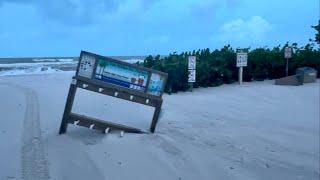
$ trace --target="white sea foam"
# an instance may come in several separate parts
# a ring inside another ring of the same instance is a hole
[[[68,59],[56,59],[60,62],[74,62],[74,59],[70,59],[72,58]]]
[[[76,61],[72,61],[65,59],[63,59],[67,61],[59,62],[45,62],[25,63],[20,63],[4,64],[0,64],[0,76],[8,76],[23,75],[40,74],[44,74],[59,73],[64,72],[58,67],[76,67]]]
[[[45,74],[60,73],[65,71],[59,69],[66,69],[70,70],[75,69],[76,66],[78,62],[71,58],[44,58],[42,59],[32,59],[32,62],[18,63],[4,64],[0,64],[0,76],[7,76],[24,75],[41,74]],[[121,60],[130,63],[143,62],[143,60],[138,58],[133,58],[131,59]]]
[[[15,68],[30,67],[43,66],[58,65],[71,64],[75,64],[78,62],[73,62],[67,61],[65,62],[46,62],[30,63],[20,63],[4,64],[0,64],[0,68]]]
[[[133,64],[138,62],[141,63],[145,60],[142,59],[130,59],[126,60],[123,60],[123,61]]]
[[[33,62],[58,62],[56,61],[61,62],[72,62],[75,60],[71,58],[43,58],[45,59],[41,58],[39,59],[32,59]]]
[[[10,70],[0,71],[0,77],[3,76],[13,76],[26,75],[41,74],[45,74],[62,73],[67,72],[69,71],[64,71],[57,69],[56,69],[49,67],[31,67],[33,68],[21,69],[14,69]]]
[[[54,62],[57,60],[55,59],[32,59],[32,61],[37,62]]]

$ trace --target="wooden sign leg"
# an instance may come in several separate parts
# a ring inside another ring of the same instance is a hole
[[[159,117],[161,111],[162,101],[159,101],[157,104],[156,108],[155,106],[155,111],[153,117],[150,129],[151,132],[154,133]]]
[[[77,88],[75,84],[70,84],[69,92],[68,95],[67,99],[63,116],[59,132],[59,134],[63,134],[66,133],[68,125],[68,117],[71,112],[74,100],[75,94],[76,94],[76,90]]]

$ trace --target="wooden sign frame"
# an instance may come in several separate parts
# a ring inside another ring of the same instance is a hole
[[[98,119],[78,114],[71,112],[77,88],[85,89],[91,91],[133,102],[142,104],[156,108],[155,109],[153,115],[152,121],[150,127],[150,131],[154,133],[159,117],[163,100],[162,97],[165,86],[167,80],[168,74],[166,73],[143,67],[137,65],[124,62],[113,58],[107,57],[84,51],[81,52],[76,72],[76,75],[72,78],[66,103],[60,128],[59,134],[64,134],[67,130],[68,124],[73,124],[86,127],[93,129],[99,130],[103,132],[108,132],[112,130],[119,130],[127,132],[136,133],[144,133],[141,129],[136,128],[103,120]],[[96,75],[96,71],[98,64],[98,59],[102,59],[106,61],[111,62],[128,67],[149,73],[146,84],[146,89],[142,91],[128,88],[120,86],[110,83],[99,80],[94,77]],[[162,88],[159,95],[149,94],[148,92],[148,88],[150,84],[152,74],[156,74],[162,76],[164,79],[163,83]],[[81,65],[83,55],[91,57],[95,60],[93,65],[93,69],[89,77],[79,74],[79,70]]]

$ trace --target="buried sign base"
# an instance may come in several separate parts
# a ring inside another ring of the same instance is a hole
[[[98,119],[93,118],[77,114],[71,113],[68,120],[68,123],[73,124],[80,126],[87,127],[90,129],[93,129],[98,130],[107,134],[108,133],[113,130],[119,130],[132,133],[143,133],[143,131],[139,129],[123,125],[106,121],[102,121]],[[66,132],[61,129],[60,130],[60,134]]]
[[[71,112],[77,88],[81,88],[98,93],[118,98],[137,103],[143,104],[147,106],[151,106],[155,108],[150,128],[150,132],[154,133],[159,117],[163,100],[162,99],[163,88],[168,74],[146,68],[127,63],[110,58],[82,51],[80,57],[76,75],[72,80],[70,86],[66,104],[59,132],[59,134],[66,133],[68,124],[73,124],[101,131],[101,132],[108,133],[113,130],[121,131],[123,136],[123,132],[136,133],[145,133],[141,129],[98,119],[74,113]],[[104,63],[108,65],[110,61],[112,66],[108,67],[98,68],[96,67]],[[98,79],[94,78],[99,75]],[[99,64],[97,63],[99,59]]]

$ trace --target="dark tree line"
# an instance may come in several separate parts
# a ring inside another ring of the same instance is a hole
[[[148,56],[141,65],[165,72],[167,72],[169,75],[165,91],[171,93],[171,92],[186,91],[188,88],[188,56],[192,55],[197,57],[196,83],[194,83],[194,87],[207,87],[218,86],[225,83],[227,84],[232,83],[238,80],[238,69],[236,66],[236,50],[229,45],[227,45],[220,49],[211,50],[208,48],[190,52],[183,52],[180,54],[173,53],[166,57],[154,56]],[[244,68],[244,72],[243,77],[244,81],[250,81],[281,78],[285,76],[285,68],[286,62],[284,56],[284,48],[290,45],[293,49],[293,55],[289,62],[289,75],[293,75],[298,67],[308,66],[314,68],[320,73],[320,50],[314,42],[319,43],[319,24],[313,27],[317,32],[315,40],[304,46],[300,47],[295,43],[289,45],[288,43],[283,46],[279,46],[271,48],[266,47],[253,49],[249,48],[245,49],[248,53],[248,66]]]

